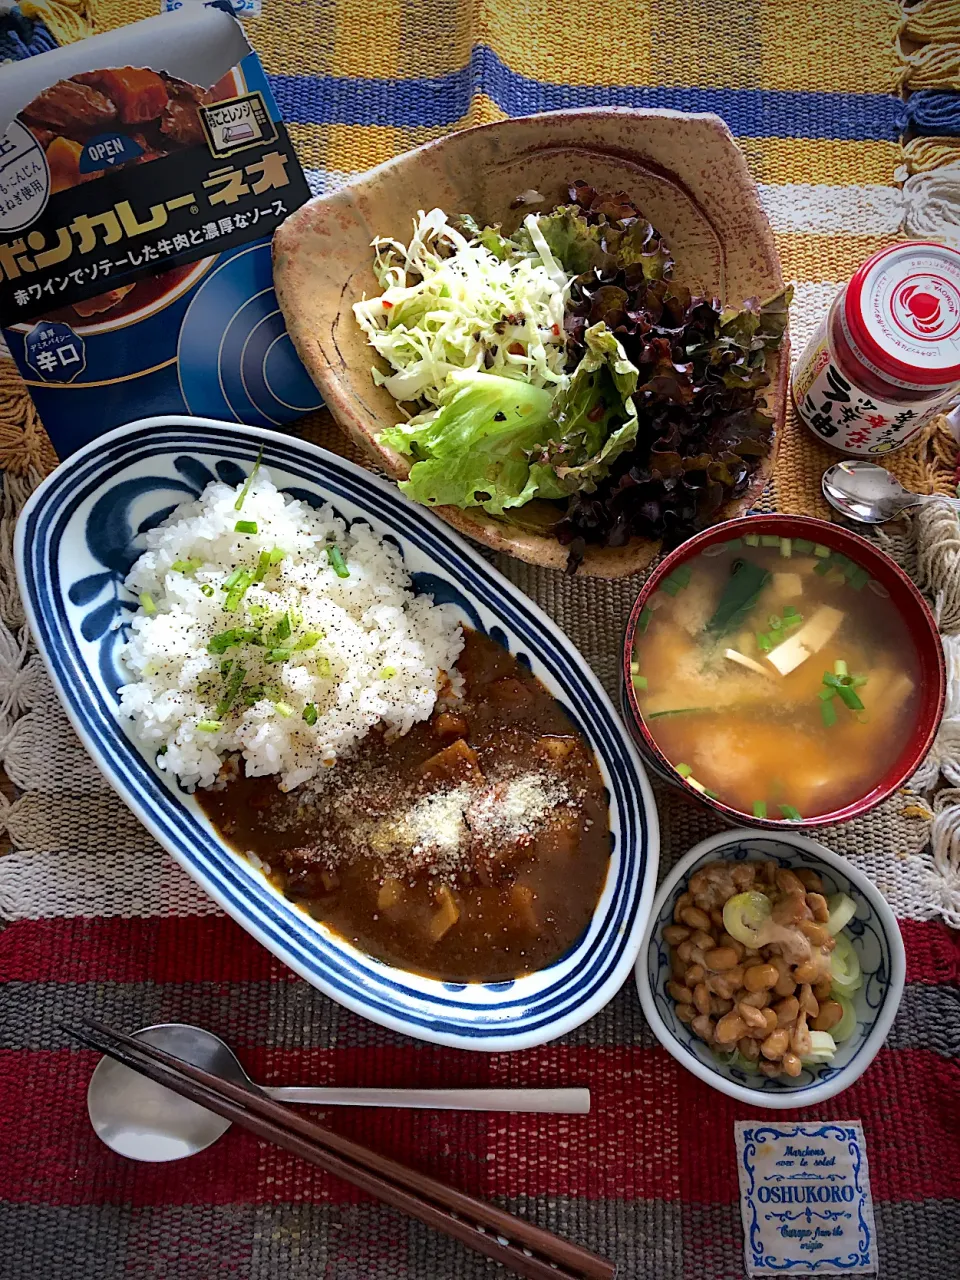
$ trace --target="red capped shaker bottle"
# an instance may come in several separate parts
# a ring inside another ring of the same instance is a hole
[[[839,293],[797,361],[792,378],[792,393],[798,415],[822,441],[847,454],[878,456],[900,449],[960,391],[960,251],[935,242],[903,242],[878,252],[864,263]]]

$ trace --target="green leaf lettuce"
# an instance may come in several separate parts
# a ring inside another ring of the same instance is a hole
[[[564,269],[578,276],[596,267],[606,271],[639,263],[644,277],[648,282],[664,278],[672,268],[673,260],[658,233],[645,220],[637,220],[625,225],[618,225],[603,218],[592,223],[575,204],[558,206],[551,214],[535,215],[537,225],[552,252]],[[513,240],[523,251],[532,251],[534,246],[526,226],[520,226]]]
[[[507,508],[524,504],[535,495],[535,486],[531,486],[529,454],[548,434],[554,392],[521,381],[481,372],[457,371],[450,373],[438,413],[424,423],[401,424],[380,433],[379,441],[417,460],[400,488],[411,498],[427,505],[481,506],[491,514],[502,515]]]
[[[638,420],[632,397],[638,383],[638,370],[627,360],[618,341],[605,325],[597,324],[585,333],[585,353],[567,387],[556,393],[517,380],[479,372],[452,372],[438,412],[427,420],[399,425],[381,432],[379,441],[416,460],[401,488],[410,498],[427,505],[481,506],[490,514],[501,515],[534,499],[560,499],[578,490],[593,491],[608,474],[613,461],[637,440]]]
[[[567,388],[559,392],[554,400],[552,437],[535,458],[530,471],[540,497],[557,498],[579,490],[592,492],[609,473],[612,462],[635,443],[638,431],[637,412],[632,398],[638,384],[638,369],[629,361],[613,333],[602,323],[585,330],[585,352]]]

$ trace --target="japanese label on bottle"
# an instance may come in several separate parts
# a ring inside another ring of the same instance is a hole
[[[831,357],[827,335],[828,318],[824,318],[799,359],[793,375],[793,396],[798,415],[815,434],[835,448],[851,454],[882,455],[900,448],[941,410],[952,394],[951,389],[936,398],[910,404],[882,400],[855,385],[841,371]]]

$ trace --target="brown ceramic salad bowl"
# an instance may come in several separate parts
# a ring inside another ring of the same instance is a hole
[[[371,375],[372,366],[387,369],[354,319],[352,304],[381,293],[374,271],[371,243],[376,235],[406,241],[418,211],[439,207],[449,214],[469,213],[479,223],[517,224],[523,215],[509,212],[520,192],[539,191],[547,209],[565,201],[568,183],[579,179],[602,191],[623,191],[661,235],[675,260],[674,279],[691,290],[739,308],[745,299],[774,297],[784,286],[774,240],[744,157],[722,120],[716,115],[618,109],[586,109],[507,120],[449,135],[379,166],[343,188],[305,204],[280,227],[274,238],[275,287],[295,348],[341,427],[392,478],[406,479],[411,460],[378,441],[378,433],[404,419],[397,402]],[[448,523],[487,546],[532,563],[564,568],[568,551],[551,532],[538,531],[535,521],[516,523],[489,515],[480,507],[434,507]],[[786,333],[778,350],[767,352],[766,410],[774,420],[773,440],[743,486],[713,514],[713,521],[742,515],[769,479],[784,418],[789,346]],[[659,548],[657,539],[634,537],[623,546],[588,546],[578,572],[605,578],[623,577],[647,567]]]

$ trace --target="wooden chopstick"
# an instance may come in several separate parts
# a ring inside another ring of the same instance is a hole
[[[608,1260],[489,1204],[476,1199],[302,1117],[254,1089],[225,1080],[142,1041],[129,1037],[87,1017],[82,1028],[66,1028],[74,1037],[161,1084],[365,1190],[372,1195],[516,1271],[527,1280],[612,1280],[616,1269]]]

